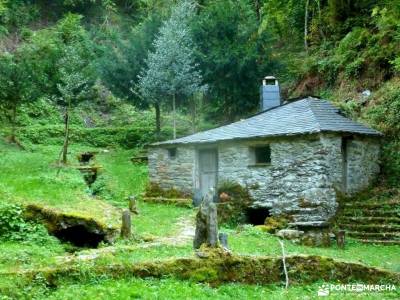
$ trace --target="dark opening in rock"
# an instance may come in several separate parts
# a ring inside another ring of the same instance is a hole
[[[78,155],[78,161],[82,164],[84,165],[89,163],[94,157],[96,153],[94,152],[84,152]]]
[[[266,218],[270,216],[270,210],[266,208],[248,208],[246,212],[247,222],[248,223],[254,225],[263,225],[264,223]]]
[[[81,225],[76,225],[68,228],[59,230],[54,232],[55,236],[62,241],[71,243],[76,246],[81,247],[97,248],[100,242],[105,239],[105,235],[97,233],[89,232],[85,226]]]

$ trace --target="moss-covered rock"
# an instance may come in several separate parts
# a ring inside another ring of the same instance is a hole
[[[70,213],[67,213],[50,208],[41,206],[36,204],[30,204],[25,207],[24,216],[28,219],[33,219],[42,222],[50,233],[59,236],[63,236],[63,234],[73,234],[72,230],[75,228],[81,234],[87,233],[88,237],[92,237],[97,240],[110,243],[114,241],[118,235],[119,229],[115,227],[108,226],[97,220],[91,217],[86,217]]]
[[[291,222],[291,217],[286,215],[280,215],[278,216],[274,216],[266,218],[265,221],[263,230],[269,233],[275,233],[280,230],[288,227],[289,222]]]
[[[156,261],[134,264],[94,264],[84,269],[78,264],[74,265],[66,265],[56,268],[50,268],[20,273],[8,274],[8,276],[20,276],[20,281],[23,277],[27,282],[39,274],[45,278],[49,285],[55,286],[66,280],[81,282],[99,276],[105,276],[115,278],[121,278],[132,276],[144,278],[151,277],[159,278],[170,276],[183,280],[188,280],[198,282],[205,282],[215,285],[230,282],[252,284],[270,284],[283,282],[285,278],[282,259],[278,257],[257,257],[228,255],[220,256],[216,255],[206,259],[194,258],[185,258]],[[393,272],[356,263],[344,262],[321,256],[295,255],[285,257],[291,284],[301,284],[322,281],[347,283],[356,281],[372,284],[384,283],[389,284],[400,284],[400,273]]]

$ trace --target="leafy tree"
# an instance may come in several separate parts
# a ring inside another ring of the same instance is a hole
[[[155,35],[158,31],[161,24],[161,21],[158,16],[150,16],[137,26],[132,29],[129,33],[122,33],[115,29],[111,28],[103,33],[98,33],[98,37],[102,44],[98,47],[101,52],[101,56],[96,61],[96,65],[100,76],[103,82],[110,91],[115,95],[119,97],[128,99],[141,108],[144,108],[148,105],[142,101],[132,89],[132,86],[138,84],[138,76],[143,67],[149,50],[152,49],[152,44]]]
[[[206,101],[208,105],[210,115],[215,119],[224,121],[233,120],[239,116],[245,115],[259,107],[259,87],[262,77],[269,73],[271,66],[271,60],[268,54],[269,50],[263,45],[268,45],[265,34],[258,35],[258,23],[253,5],[247,0],[236,1],[230,0],[222,0],[218,1],[209,1],[196,19],[193,25],[194,39],[198,46],[197,57],[206,81],[210,87]]]
[[[17,144],[16,135],[16,130],[18,109],[22,103],[35,100],[39,93],[38,89],[36,88],[35,79],[39,74],[37,73],[31,68],[29,55],[23,51],[19,50],[13,53],[5,53],[0,56],[0,104],[4,109],[11,124],[11,132],[10,141]]]
[[[93,84],[95,77],[93,66],[91,63],[93,56],[93,49],[87,33],[84,28],[80,25],[81,16],[70,14],[58,23],[56,27],[55,33],[61,42],[60,52],[56,64],[56,73],[52,74],[52,81],[55,87],[52,95],[64,108],[64,141],[60,156],[65,165],[67,162],[67,157],[69,142],[69,133],[70,115],[71,107],[84,98],[88,93],[89,87]]]
[[[88,91],[89,81],[86,76],[85,72],[87,67],[86,62],[81,57],[76,49],[71,46],[67,46],[64,51],[64,55],[57,66],[59,68],[60,80],[57,86],[59,92],[62,100],[65,106],[65,111],[64,120],[65,128],[64,132],[65,136],[62,151],[62,161],[65,165],[67,162],[67,157],[69,142],[69,136],[70,130],[69,130],[71,106],[86,95]]]
[[[159,107],[164,97],[168,96],[172,98],[173,122],[173,138],[176,138],[176,96],[189,97],[197,92],[205,91],[206,86],[202,85],[202,76],[198,69],[199,65],[195,62],[194,49],[195,48],[189,28],[189,23],[195,13],[195,6],[193,2],[189,1],[183,1],[173,9],[170,19],[164,22],[154,43],[154,51],[149,53],[146,63],[147,67],[139,77],[139,89],[143,98]],[[160,127],[159,114],[157,117],[157,130],[159,133]]]

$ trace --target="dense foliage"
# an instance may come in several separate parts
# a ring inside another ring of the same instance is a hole
[[[81,136],[90,135],[87,131],[99,131],[104,143],[97,141],[96,145],[107,145],[115,135],[125,139],[125,133],[110,132],[109,138],[103,135],[104,129],[91,129],[98,127],[117,127],[130,132],[148,132],[139,143],[150,142],[154,132],[172,125],[169,114],[175,101],[171,101],[172,79],[177,77],[156,66],[171,64],[171,58],[184,59],[193,72],[175,72],[183,86],[188,87],[187,81],[199,87],[208,86],[207,91],[201,95],[178,91],[176,109],[186,122],[177,121],[178,135],[204,128],[204,121],[211,120],[216,125],[248,116],[258,110],[260,80],[263,76],[273,74],[280,79],[283,96],[287,98],[312,94],[327,97],[340,105],[349,116],[360,119],[384,131],[388,138],[385,144],[385,163],[387,174],[395,175],[400,170],[397,156],[398,148],[397,113],[399,84],[396,80],[400,71],[400,1],[374,0],[351,1],[333,0],[298,1],[260,0],[207,0],[190,2],[192,7],[183,12],[191,15],[174,17],[173,12],[185,1],[135,0],[116,0],[12,1],[0,0],[0,123],[11,127],[11,141],[19,133],[33,142],[39,138],[37,132],[53,132],[51,138],[59,144],[63,136],[62,128],[68,103],[72,105],[70,123],[82,127],[71,131],[72,140],[78,131],[85,131]],[[36,107],[48,102],[52,107],[44,119]],[[116,109],[104,104],[113,97],[123,109]],[[140,78],[149,84],[140,93]],[[129,111],[139,112],[135,117],[125,118]],[[143,109],[147,120],[144,127],[140,113]],[[126,145],[138,144],[133,134],[133,140],[123,142]],[[365,98],[361,93],[366,90],[373,95]],[[37,127],[25,128],[32,121]],[[157,123],[152,120],[154,112],[157,116]],[[169,127],[166,132],[172,136],[172,131]],[[153,75],[144,80],[151,70]],[[158,138],[168,137],[162,134]]]

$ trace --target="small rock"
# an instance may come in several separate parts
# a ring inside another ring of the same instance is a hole
[[[293,229],[282,229],[277,232],[276,235],[281,238],[291,240],[300,238],[304,233],[304,231],[297,230]]]

